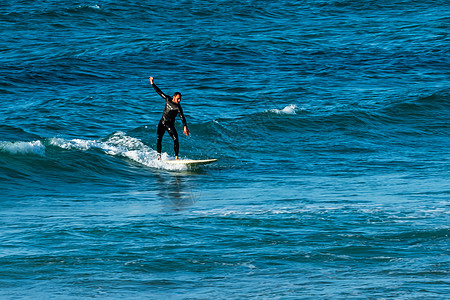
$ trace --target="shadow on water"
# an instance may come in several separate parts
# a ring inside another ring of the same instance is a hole
[[[171,171],[163,171],[159,170],[154,172],[155,177],[158,184],[157,194],[163,200],[163,204],[166,209],[180,211],[187,209],[196,203],[200,196],[200,191],[197,189],[196,184],[201,176],[208,174],[201,170],[179,171],[175,172]]]

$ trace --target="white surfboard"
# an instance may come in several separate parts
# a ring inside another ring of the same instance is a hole
[[[177,165],[196,166],[204,165],[212,163],[218,160],[216,159],[211,159],[199,160],[185,159],[181,159],[179,160],[164,160],[164,163]]]

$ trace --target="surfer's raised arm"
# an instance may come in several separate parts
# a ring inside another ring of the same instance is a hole
[[[152,77],[149,78],[150,83],[154,89],[163,99],[167,100],[171,100],[171,97],[170,97],[162,92],[156,85],[155,83],[154,85],[154,78]]]

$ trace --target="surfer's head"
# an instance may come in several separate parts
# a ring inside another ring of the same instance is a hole
[[[179,104],[181,101],[181,93],[179,92],[175,92],[173,96],[172,102],[173,102],[177,104]]]

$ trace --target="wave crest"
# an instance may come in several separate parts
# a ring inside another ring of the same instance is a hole
[[[280,110],[281,109],[271,109],[268,111],[274,113],[279,114],[284,114],[293,115],[297,114],[298,109],[297,105],[293,104],[292,104],[287,105],[287,106]]]
[[[25,155],[30,154],[34,155],[45,156],[45,147],[42,143],[41,141],[37,140],[38,141],[27,142],[23,141],[13,142],[0,142],[0,150],[1,152],[5,152],[16,155],[18,154]]]
[[[179,165],[166,164],[163,160],[167,160],[169,156],[165,153],[162,154],[162,159],[158,160],[157,152],[143,143],[141,140],[127,135],[123,132],[120,131],[113,134],[104,140],[87,140],[77,139],[67,140],[60,138],[54,138],[50,139],[50,144],[65,149],[72,149],[86,151],[93,149],[99,150],[111,156],[116,156],[125,157],[145,166],[162,169],[171,170],[185,170],[187,166]]]

